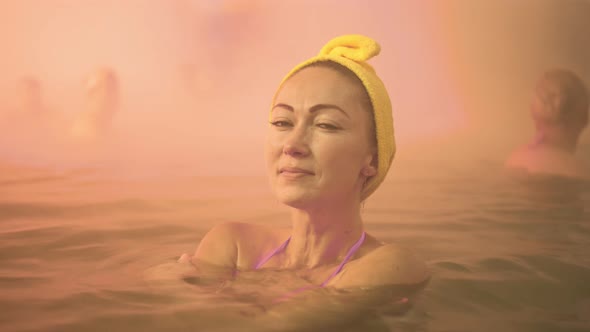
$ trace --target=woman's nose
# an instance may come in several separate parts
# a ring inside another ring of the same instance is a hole
[[[299,127],[300,128],[295,127],[289,134],[283,146],[283,153],[290,156],[295,157],[304,157],[308,155],[310,151],[309,149],[309,145],[307,141],[307,133],[305,128]]]

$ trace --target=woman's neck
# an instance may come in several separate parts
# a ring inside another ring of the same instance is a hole
[[[305,210],[293,209],[292,216],[293,227],[289,244],[286,251],[286,267],[291,268],[305,267],[312,268],[340,260],[361,236],[363,232],[363,227],[360,215],[360,204],[328,204],[312,210]]]
[[[536,133],[532,143],[534,147],[547,147],[571,153],[575,152],[577,145],[577,136],[575,133],[565,132],[558,130],[550,130],[546,129],[541,131],[539,129]]]

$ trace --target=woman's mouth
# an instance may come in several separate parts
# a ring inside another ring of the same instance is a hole
[[[314,174],[313,172],[302,168],[294,167],[284,167],[279,169],[279,174],[280,176],[293,179],[311,175],[315,175]]]

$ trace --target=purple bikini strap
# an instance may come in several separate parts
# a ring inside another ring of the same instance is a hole
[[[360,247],[364,241],[367,233],[363,232],[359,240],[350,248],[345,257],[337,268],[320,286],[312,285],[303,287],[290,291],[276,299],[271,302],[274,304],[280,303],[286,301],[295,296],[306,291],[314,289],[322,288],[341,271],[344,266],[350,259]],[[274,254],[280,250],[275,250]],[[288,243],[289,239],[285,242]],[[283,245],[286,246],[286,244]]]
[[[360,247],[363,243],[365,239],[366,235],[366,234],[363,230],[363,232],[359,240],[350,248],[345,257],[338,267],[321,285],[321,287],[323,287],[334,277],[341,271],[344,266],[350,259]]]
[[[346,263],[347,263],[360,247],[363,243],[366,237],[366,233],[363,231],[358,241],[350,248],[345,257],[339,265],[333,272],[319,287],[323,287],[341,271]],[[284,243],[266,256],[260,261],[256,264],[255,269],[259,269],[261,267],[276,254],[282,252],[290,242],[291,237],[289,237]]]
[[[255,269],[259,269],[261,267],[276,254],[282,252],[286,247],[290,241],[291,237],[289,237],[280,247],[276,248],[276,249],[266,256],[260,261],[259,261],[255,267]]]

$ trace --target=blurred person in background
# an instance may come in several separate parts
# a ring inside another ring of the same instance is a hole
[[[39,79],[31,75],[27,75],[20,78],[16,84],[11,107],[6,107],[4,111],[0,116],[0,159],[13,159],[13,161],[24,162],[36,159],[35,156],[45,155],[50,152],[51,143],[55,141],[60,131],[62,123],[59,114],[46,105],[42,84]]]
[[[531,115],[535,125],[535,132],[533,141],[515,150],[505,163],[507,168],[523,170],[530,174],[549,175],[579,179],[590,179],[589,167],[576,154],[580,136],[588,123],[589,96],[587,87],[581,79],[573,72],[563,69],[552,69],[545,72],[536,84],[530,108]]]
[[[75,140],[92,141],[103,138],[111,132],[113,123],[113,119],[118,110],[120,100],[119,81],[115,72],[109,68],[104,67],[96,70],[90,74],[86,82],[85,109],[75,117],[71,133]]]

